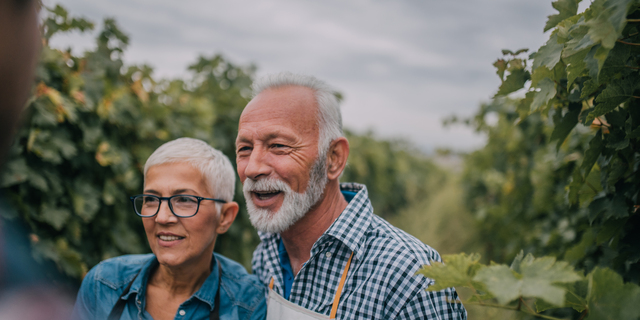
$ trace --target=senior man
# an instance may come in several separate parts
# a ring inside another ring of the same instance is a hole
[[[441,259],[437,252],[374,214],[365,186],[354,183],[339,183],[339,178],[345,167],[349,152],[349,143],[342,133],[342,122],[338,102],[329,86],[311,76],[282,73],[263,78],[254,83],[254,97],[241,114],[236,144],[237,166],[252,224],[258,229],[261,241],[253,255],[253,272],[270,288],[267,319],[466,319],[466,311],[460,302],[454,288],[433,292],[424,290],[434,281],[414,274],[422,266]]]

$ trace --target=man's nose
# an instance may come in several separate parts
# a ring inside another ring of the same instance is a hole
[[[272,169],[268,163],[268,153],[257,148],[252,151],[248,161],[247,165],[244,170],[245,176],[253,180],[257,180],[263,176],[268,176],[271,172]]]
[[[160,203],[160,207],[158,212],[155,218],[156,223],[165,224],[167,224],[176,223],[178,219],[171,211],[169,206],[169,202],[168,200],[164,200]]]

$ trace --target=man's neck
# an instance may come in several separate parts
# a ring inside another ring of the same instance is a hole
[[[310,252],[313,245],[339,216],[348,204],[340,191],[339,184],[337,181],[332,181],[327,184],[324,196],[319,203],[310,210],[306,215],[287,230],[280,234],[290,260],[294,275],[297,275],[304,263],[310,259]]]

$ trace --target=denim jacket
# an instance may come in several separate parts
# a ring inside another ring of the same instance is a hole
[[[106,319],[118,298],[139,271],[139,274],[133,282],[128,294],[123,297],[127,302],[121,320],[146,319],[153,319],[145,309],[146,300],[145,295],[150,272],[159,264],[154,254],[128,255],[112,258],[104,261],[92,268],[85,277],[79,290],[73,313],[73,319],[91,320],[96,319]],[[265,319],[266,313],[265,288],[254,275],[249,275],[241,265],[218,254],[214,254],[218,262],[214,262],[213,271],[217,270],[215,263],[219,262],[222,268],[222,276],[220,300],[220,319]],[[191,319],[209,319],[209,315],[213,308],[219,280],[218,272],[212,272],[198,290],[180,306],[174,319],[186,320]]]

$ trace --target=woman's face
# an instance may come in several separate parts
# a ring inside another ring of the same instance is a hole
[[[217,213],[215,202],[210,200],[202,200],[198,211],[195,216],[187,218],[180,218],[171,213],[167,200],[163,200],[156,216],[148,218],[142,218],[149,245],[161,265],[174,268],[183,266],[208,268],[215,243],[218,228]],[[181,194],[186,194],[209,198],[215,198],[214,194],[210,191],[201,173],[187,162],[179,162],[152,166],[147,172],[144,189],[144,194],[148,194],[165,197]]]

